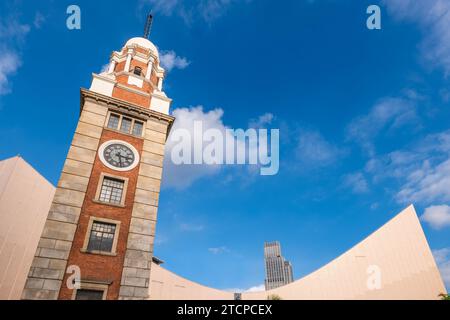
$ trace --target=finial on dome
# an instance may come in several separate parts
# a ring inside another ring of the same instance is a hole
[[[153,16],[151,12],[150,12],[147,17],[146,26],[145,24],[144,33],[144,38],[147,39],[148,39],[150,34],[153,20]]]

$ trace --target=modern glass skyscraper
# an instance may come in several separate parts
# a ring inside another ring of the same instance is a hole
[[[284,259],[281,253],[281,248],[280,244],[277,240],[276,242],[266,242],[264,245],[265,267],[266,277],[265,282],[265,286],[266,290],[274,289],[288,284],[293,282],[293,275],[292,266],[290,262]]]

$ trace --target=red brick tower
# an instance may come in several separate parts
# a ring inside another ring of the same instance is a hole
[[[60,178],[55,196],[35,256],[22,297],[28,299],[146,299],[149,294],[149,282],[163,162],[165,143],[174,119],[169,113],[171,101],[161,89],[165,73],[160,64],[158,51],[154,44],[145,38],[134,38],[129,40],[120,52],[113,52],[108,70],[100,74],[94,74],[90,90],[81,89],[81,112],[78,125]],[[79,282],[75,276],[78,269],[80,273]]]

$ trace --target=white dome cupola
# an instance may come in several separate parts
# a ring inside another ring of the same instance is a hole
[[[111,56],[108,68],[103,72],[99,74],[93,74],[93,81],[90,90],[102,94],[115,98],[121,99],[168,115],[171,101],[163,91],[163,81],[165,77],[165,70],[160,65],[160,60],[157,46],[145,37],[133,37],[127,41],[120,51],[114,51]]]
[[[150,53],[151,53],[157,57],[155,58],[159,58],[159,55],[157,47],[149,40],[145,38],[139,37],[129,39],[125,45],[125,47],[131,47],[135,46],[144,48],[150,51]]]

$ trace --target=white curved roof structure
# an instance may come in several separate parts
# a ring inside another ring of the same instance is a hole
[[[157,47],[149,40],[145,38],[139,37],[129,39],[125,45],[126,46],[130,46],[137,45],[144,48],[149,50],[153,52],[158,58],[159,56],[159,55]]]
[[[345,299],[422,300],[428,300],[439,299],[439,294],[447,292],[413,206],[410,206],[382,227],[360,243],[333,261],[309,275],[286,286],[265,292],[249,293],[242,293],[242,300],[266,300],[269,296],[276,295],[285,300],[341,300]],[[234,299],[234,294],[208,288],[189,281],[173,274],[159,266],[152,265],[150,299],[180,299],[193,300],[216,299]]]

